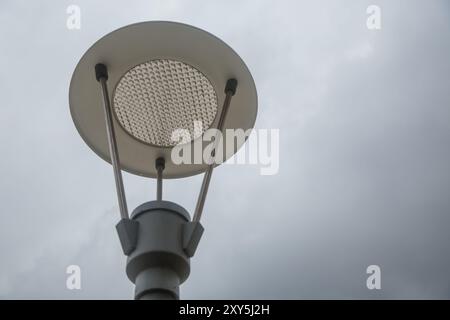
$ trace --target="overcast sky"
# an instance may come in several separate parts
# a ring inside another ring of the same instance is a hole
[[[206,232],[192,261],[190,278],[180,287],[183,299],[301,298],[450,298],[450,5],[448,1],[360,1],[147,1],[33,1],[1,0],[0,5],[0,91],[2,99],[0,106],[0,298],[131,299],[134,288],[125,275],[125,262],[115,230],[119,215],[111,168],[85,145],[75,128],[69,112],[68,93],[71,75],[82,54],[100,37],[122,26],[146,20],[171,20],[190,24],[213,33],[234,48],[251,70],[257,87],[259,104],[257,128],[280,128],[280,169],[278,175],[262,176],[256,165],[222,166],[215,171],[202,220]],[[165,197],[180,204],[192,213],[202,176],[166,182]],[[124,178],[130,209],[155,197],[155,181],[125,174]],[[82,274],[82,290],[66,289],[66,266],[79,264]],[[381,267],[381,290],[368,290],[366,286],[366,267],[373,264]],[[381,7],[381,30],[368,30],[366,9],[372,3]],[[81,30],[68,30],[66,8],[73,3],[81,8]]]

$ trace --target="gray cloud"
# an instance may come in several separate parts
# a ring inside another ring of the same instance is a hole
[[[95,5],[90,1],[42,1],[38,4],[21,1],[3,1],[0,5],[0,35],[3,40],[0,85],[3,100],[0,109],[0,143],[2,150],[0,161],[0,195],[2,202],[0,232],[0,298],[131,298],[133,289],[124,272],[125,263],[114,228],[119,218],[111,168],[90,151],[78,135],[70,117],[68,105],[68,86],[73,69],[84,51],[101,36],[123,25],[143,20],[173,20],[192,24],[212,32],[232,46],[247,63],[255,78],[259,96],[258,128],[280,128],[280,173],[274,176],[261,176],[255,166],[222,166],[215,171],[203,221],[206,231],[192,265],[191,276],[181,289],[183,298],[450,298],[450,240],[450,201],[447,193],[450,188],[450,97],[448,90],[450,75],[449,4],[444,1],[354,1],[343,4],[338,1],[248,1],[244,3],[185,1],[136,1],[125,6],[119,2],[101,1]],[[192,212],[202,177],[166,182],[167,198],[180,203]],[[124,174],[130,209],[152,198],[155,190],[153,181]],[[82,269],[82,291],[70,291],[65,288],[66,266],[77,263]],[[370,291],[365,287],[366,267],[371,264],[380,265],[382,272],[382,291]],[[366,29],[366,9],[369,4],[378,4],[382,11],[382,30],[372,31]],[[66,30],[66,7],[74,2],[81,7],[82,27],[79,31]]]

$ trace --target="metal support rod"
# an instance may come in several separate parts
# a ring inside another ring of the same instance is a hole
[[[214,160],[207,168],[204,175],[201,187],[196,206],[193,218],[193,221],[197,222],[200,221],[208,190],[214,167]],[[237,79],[229,79],[226,84],[225,91],[226,96],[223,105],[219,119],[217,127],[219,131],[223,130],[224,121],[226,117],[231,101],[232,96],[236,93],[237,83]],[[214,144],[213,153],[218,144],[218,140],[220,137],[216,136],[214,140]]]
[[[122,176],[120,166],[120,161],[118,151],[117,144],[113,122],[112,114],[109,97],[107,86],[108,75],[106,66],[103,64],[97,64],[95,67],[96,79],[100,82],[102,90],[103,102],[107,132],[111,161],[114,173],[117,194],[118,198],[120,213],[122,219],[129,219],[128,211]]]
[[[163,184],[162,180],[163,171],[165,168],[165,159],[161,157],[159,158],[157,158],[155,162],[155,167],[157,171],[157,200],[160,201],[162,200],[162,184]]]

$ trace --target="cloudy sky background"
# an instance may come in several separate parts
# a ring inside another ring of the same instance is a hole
[[[255,165],[222,166],[215,171],[202,222],[206,230],[192,265],[190,279],[180,288],[183,299],[305,298],[450,298],[450,4],[446,1],[203,1],[54,1],[21,1],[3,0],[0,4],[0,36],[2,40],[0,66],[0,149],[0,298],[131,299],[134,288],[125,275],[125,262],[114,227],[119,218],[111,167],[93,153],[78,135],[69,113],[68,92],[71,75],[82,54],[100,37],[124,25],[147,20],[171,20],[191,24],[213,33],[234,48],[248,65],[255,79],[259,98],[258,128],[280,128],[280,171],[276,176],[261,176]],[[199,176],[165,183],[165,198],[179,203],[192,213],[201,181]],[[130,210],[155,196],[155,181],[124,174]],[[66,290],[66,266],[78,264],[82,271],[82,290]],[[382,290],[366,289],[366,267],[372,264],[380,265],[382,274]],[[368,30],[366,9],[371,4],[379,5],[382,13],[382,30]],[[73,3],[81,7],[81,30],[68,30],[66,7]]]

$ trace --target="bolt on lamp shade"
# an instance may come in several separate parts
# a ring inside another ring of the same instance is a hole
[[[257,112],[257,98],[256,89],[252,76],[242,59],[224,42],[207,32],[191,26],[179,23],[159,21],[152,21],[134,24],[121,28],[106,35],[89,48],[76,66],[70,83],[69,100],[71,114],[76,128],[88,146],[106,161],[111,162],[104,118],[103,102],[94,71],[94,66],[102,62],[108,69],[108,79],[107,84],[112,105],[115,133],[121,168],[131,173],[149,177],[156,177],[157,173],[154,164],[157,158],[162,157],[166,160],[164,174],[164,178],[181,178],[204,172],[209,167],[207,163],[176,164],[172,161],[171,152],[176,142],[171,139],[172,132],[177,129],[183,129],[190,132],[190,145],[201,139],[205,130],[217,127],[225,96],[224,90],[227,80],[233,78],[240,83],[224,122],[224,129],[241,129],[245,130],[253,128]],[[244,141],[238,141],[232,150],[226,149],[224,153],[224,159],[228,159],[240,148]],[[202,127],[200,131],[194,129],[194,121],[202,121]],[[201,144],[204,149],[210,142],[202,140]],[[226,135],[222,142],[226,146]]]

